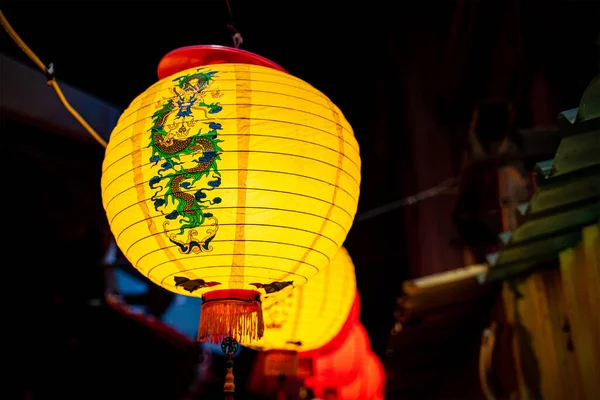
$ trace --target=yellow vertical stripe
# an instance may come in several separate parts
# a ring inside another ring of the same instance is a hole
[[[244,283],[245,247],[246,200],[247,190],[247,174],[250,144],[250,123],[252,98],[251,85],[251,75],[248,66],[244,65],[235,65],[236,89],[238,102],[241,100],[244,104],[238,105],[236,110],[237,114],[236,124],[237,134],[238,179],[237,186],[238,197],[235,235],[234,252],[232,259],[232,266],[230,276],[229,284],[231,288],[242,288]],[[225,149],[227,144],[223,143]]]

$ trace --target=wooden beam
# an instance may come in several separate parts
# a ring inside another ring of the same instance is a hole
[[[411,295],[415,295],[430,291],[437,291],[447,286],[451,291],[455,289],[457,285],[470,284],[476,283],[476,277],[487,270],[487,265],[481,264],[476,264],[426,276],[403,283],[403,289],[406,294]]]

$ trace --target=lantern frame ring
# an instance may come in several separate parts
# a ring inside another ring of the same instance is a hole
[[[217,298],[213,298],[207,299],[204,297],[202,297],[202,303],[204,304],[213,302],[218,301],[228,301],[249,302],[255,302],[262,303],[260,296],[260,294],[256,294],[254,297],[247,299],[242,299],[234,297]]]

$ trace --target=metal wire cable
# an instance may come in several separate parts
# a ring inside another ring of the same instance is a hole
[[[52,63],[50,63],[47,68],[46,66],[19,36],[9,23],[1,10],[0,11],[0,23],[11,38],[17,45],[34,63],[46,75],[48,85],[54,90],[60,101],[65,108],[99,144],[104,147],[108,146],[106,142],[81,116],[70,104],[66,98],[54,76],[54,67]]]

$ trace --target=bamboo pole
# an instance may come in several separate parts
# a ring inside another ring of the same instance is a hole
[[[519,400],[526,400],[532,398],[529,394],[530,390],[526,373],[523,366],[522,354],[520,350],[520,342],[518,333],[523,331],[518,329],[520,325],[522,310],[519,310],[519,301],[525,289],[525,284],[521,282],[504,282],[501,295],[505,313],[504,317],[507,323],[512,329],[513,333],[512,338],[512,348],[519,393]],[[515,177],[513,172],[501,167],[498,172],[498,186],[499,202],[501,206],[501,212],[503,231],[505,232],[515,230],[517,225],[514,203],[510,198]],[[507,198],[508,202],[504,201]]]
[[[600,398],[600,334],[600,244],[598,224],[584,229],[582,242],[574,248],[566,250],[560,253],[560,269],[562,284],[565,295],[565,306],[569,321],[579,377],[582,386],[583,396],[586,400],[592,400]]]
[[[542,397],[546,400],[579,399],[584,399],[581,378],[577,366],[576,355],[572,348],[572,340],[570,334],[568,318],[565,305],[565,299],[561,282],[561,275],[558,269],[536,272],[527,281],[529,286],[533,312],[537,315],[536,322],[537,326],[532,326],[533,348],[538,358],[540,373],[540,385]]]
[[[518,311],[518,301],[517,296],[513,293],[517,290],[520,294],[523,290],[523,285],[522,283],[513,288],[510,282],[504,282],[502,289],[502,297],[505,313],[505,322],[511,327],[513,333],[511,343],[512,350],[515,363],[515,370],[518,384],[519,394],[519,399],[524,400],[529,398],[528,392],[529,392],[522,365],[521,354],[519,350],[519,342],[518,337],[515,333],[515,328],[520,311]]]

